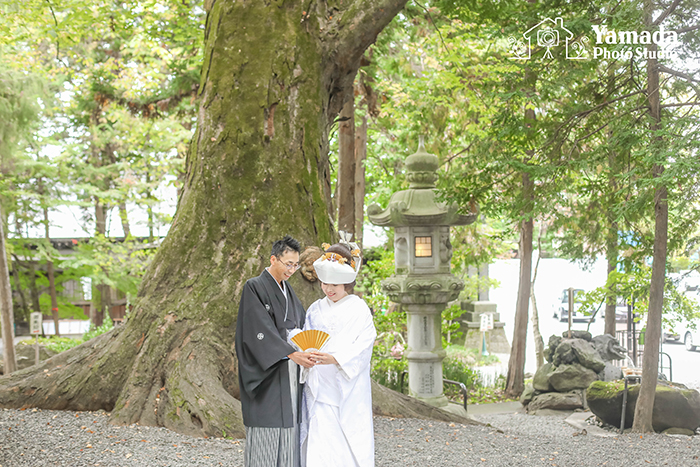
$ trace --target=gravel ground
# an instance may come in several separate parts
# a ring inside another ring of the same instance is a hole
[[[642,436],[630,434],[605,438],[581,433],[564,422],[565,416],[536,417],[523,414],[478,416],[480,420],[493,426],[468,426],[409,419],[375,418],[376,454],[377,466],[572,466],[700,466],[700,437],[672,436],[652,434]],[[121,467],[190,466],[242,466],[244,440],[190,438],[162,428],[143,427],[136,425],[119,427],[110,425],[105,412],[74,412],[0,409],[0,467],[89,466]]]

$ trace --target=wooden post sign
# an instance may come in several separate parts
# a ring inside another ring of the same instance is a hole
[[[39,363],[40,356],[38,338],[41,333],[42,327],[42,312],[32,312],[30,315],[30,334],[35,336],[35,365]]]
[[[482,356],[488,356],[489,354],[487,350],[486,344],[485,335],[489,328],[489,316],[492,316],[492,314],[482,313],[480,316],[480,330],[482,334]]]
[[[32,312],[30,315],[30,335],[37,335],[41,334],[42,322],[42,312]]]
[[[487,331],[489,329],[488,324],[489,326],[489,314],[483,312],[480,316],[480,331],[483,332]]]

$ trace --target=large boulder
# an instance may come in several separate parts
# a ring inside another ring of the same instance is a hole
[[[582,339],[589,342],[592,341],[592,335],[591,333],[587,331],[577,330],[572,330],[571,333],[571,338]],[[567,330],[562,333],[562,337],[565,338],[569,338],[569,331]]]
[[[17,370],[25,369],[35,364],[35,346],[34,341],[20,341],[15,346],[15,354],[17,366]],[[56,352],[40,344],[39,347],[40,361],[46,360],[56,354]],[[0,358],[0,373],[4,375],[4,361]]]
[[[519,399],[520,403],[524,406],[527,406],[535,395],[535,390],[532,384],[527,384],[524,389]]]
[[[533,378],[532,384],[534,389],[543,392],[549,392],[553,390],[553,388],[549,380],[551,374],[555,368],[552,363],[545,363],[538,369]]]
[[[534,396],[527,408],[529,414],[543,409],[564,410],[572,410],[584,407],[581,391],[571,391],[564,393],[558,393],[554,392],[550,393],[545,393]]]
[[[619,380],[623,378],[623,374],[621,368],[615,365],[610,362],[607,362],[603,370],[598,373],[599,380],[608,382],[613,381]]]
[[[600,357],[607,362],[617,360],[621,360],[627,358],[627,352],[625,348],[621,346],[613,336],[609,334],[603,334],[593,338],[592,342]]]
[[[552,363],[556,366],[564,365],[574,363],[576,360],[576,355],[573,350],[572,345],[573,339],[564,339],[557,347],[554,353]]]
[[[695,431],[700,425],[700,393],[696,390],[680,387],[671,383],[666,383],[659,381],[656,390],[654,406],[652,414],[652,426],[655,431],[661,432],[670,428],[681,428]],[[597,416],[606,423],[615,426],[620,427],[624,386],[624,381],[605,382],[597,381],[590,385],[586,391],[586,396],[589,408]],[[633,423],[633,419],[640,386],[633,385],[629,387],[625,423],[625,428],[630,428]]]
[[[572,350],[576,357],[576,360],[584,367],[592,370],[596,373],[601,372],[605,367],[605,362],[600,357],[592,343],[583,339],[572,339],[570,345]]]
[[[562,338],[555,335],[551,335],[548,341],[548,345],[544,352],[544,356],[547,362],[552,363],[556,349],[561,342]]]
[[[589,387],[591,383],[598,380],[597,374],[590,369],[586,368],[579,364],[574,363],[572,364],[566,364],[558,366],[550,375],[549,380],[554,389],[559,392],[567,392],[576,389],[585,389]]]

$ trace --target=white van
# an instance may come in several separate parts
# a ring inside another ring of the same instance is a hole
[[[700,346],[700,331],[690,329],[686,329],[683,335],[683,340],[685,347],[687,351],[695,351],[696,347]]]

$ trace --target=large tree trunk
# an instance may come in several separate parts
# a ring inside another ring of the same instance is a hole
[[[4,227],[5,218],[3,212],[1,204],[0,207],[0,322],[3,345],[4,373],[7,374],[14,372],[17,368],[14,345],[14,322],[12,296],[7,255]]]
[[[147,189],[145,193],[145,197],[147,201],[147,222],[149,233],[149,243],[154,242],[154,224],[153,201],[151,189]],[[146,181],[147,185],[150,185],[150,174],[147,170],[146,175]],[[181,188],[178,188],[178,198],[180,194]],[[147,166],[149,170],[150,168],[150,163]]]
[[[26,296],[22,287],[21,280],[19,272],[19,265],[16,260],[16,256],[12,255],[15,259],[12,269],[12,275],[14,279],[15,283],[15,289],[19,293],[23,314],[26,320],[30,319],[29,318],[30,314]]]
[[[244,282],[268,265],[271,242],[289,233],[306,246],[333,241],[327,185],[328,169],[328,131],[352,85],[362,55],[381,30],[404,5],[406,0],[354,0],[327,10],[325,1],[302,5],[298,2],[240,2],[206,1],[208,11],[198,125],[187,160],[187,176],[173,224],[143,280],[130,320],[123,326],[40,364],[35,370],[4,378],[0,385],[0,405],[7,407],[29,406],[81,410],[105,409],[111,411],[113,422],[164,426],[183,433],[202,436],[244,436],[238,396],[237,362],[233,351],[238,302]],[[292,284],[305,304],[319,297],[299,273],[292,278]]]
[[[340,120],[338,135],[339,152],[338,157],[338,178],[337,182],[338,204],[338,230],[354,233],[356,228],[355,215],[356,208],[355,201],[356,167],[355,140],[354,95],[349,92],[340,114]]]
[[[542,253],[541,244],[541,238],[545,229],[544,222],[541,222],[537,241],[538,249],[538,257],[535,266],[530,288],[530,297],[532,308],[532,316],[531,321],[533,329],[533,334],[536,358],[536,366],[538,370],[544,363],[544,342],[539,327],[539,314],[537,306],[536,297],[534,289],[535,285],[540,261]]]
[[[126,203],[126,201],[124,201],[119,204],[119,213],[122,226],[124,235],[125,238],[130,236],[130,225],[128,217],[128,213]]]
[[[520,240],[519,244],[520,272],[512,345],[506,381],[506,394],[512,397],[518,397],[524,389],[524,371],[526,351],[529,297],[531,287],[533,232],[533,219],[528,215],[532,207],[534,185],[528,173],[522,173],[522,180],[523,195],[526,203],[525,219],[520,222]]]
[[[617,223],[613,223],[609,226],[608,239],[606,243],[607,277],[609,281],[610,274],[616,270],[617,266],[618,253],[617,232]],[[605,317],[605,322],[604,333],[615,336],[616,328],[616,313],[617,293],[612,289],[608,289],[606,294]]]
[[[97,327],[101,326],[103,322],[104,314],[106,303],[110,296],[109,286],[105,284],[97,284],[93,290],[90,311],[90,321],[92,326]],[[96,234],[106,236],[106,213],[104,204],[97,198],[95,200],[95,220]]]
[[[35,262],[30,258],[27,262],[29,282],[30,286],[30,292],[32,303],[33,311],[37,312],[41,312],[40,299],[41,294],[38,287],[37,282],[37,273],[36,266]]]
[[[615,154],[611,152],[608,157],[610,174],[608,183],[609,195],[609,200],[607,208],[607,213],[608,225],[606,243],[607,277],[609,281],[611,273],[617,269],[618,259],[618,226],[613,209],[617,188],[615,177],[617,170],[615,160]],[[609,288],[606,295],[605,320],[604,334],[615,336],[616,326],[616,313],[617,293]]]
[[[636,405],[632,430],[636,432],[653,432],[652,418],[658,375],[659,356],[662,327],[662,315],[667,255],[668,225],[668,213],[667,190],[663,182],[657,182],[654,199],[655,229],[652,270],[642,369],[643,373],[639,395]],[[648,58],[647,63],[648,85],[647,89],[651,120],[650,129],[652,133],[658,131],[661,127],[658,60]],[[653,21],[652,17],[653,9],[651,0],[646,0],[645,5],[646,26],[651,29]],[[656,164],[653,169],[654,178],[659,179],[663,174],[664,166]],[[656,57],[658,46],[652,43],[648,48],[651,57]],[[659,138],[653,138],[651,151],[658,151]]]
[[[55,328],[55,335],[60,337],[59,326],[59,319],[57,297],[55,282],[54,267],[53,261],[49,258],[47,258],[47,272],[49,283],[49,290],[52,306],[51,310]],[[45,232],[45,238],[48,244],[47,246],[50,246],[48,207],[43,208]]]
[[[533,237],[534,183],[528,172],[523,172],[521,182],[523,205],[521,213],[519,250],[520,264],[520,273],[513,334],[513,339],[507,374],[505,392],[509,397],[518,397],[524,389],[524,370],[526,354],[529,297],[531,288]],[[534,139],[532,132],[536,119],[534,108],[528,107],[524,113],[524,122],[528,130],[528,136]],[[530,69],[525,67],[525,83],[530,92],[534,94],[536,90],[537,75]],[[528,163],[534,155],[533,151],[527,149],[526,154]],[[531,4],[535,0],[529,0]]]
[[[355,201],[355,240],[362,247],[363,234],[364,212],[364,200],[366,188],[365,183],[365,168],[364,163],[366,159],[367,151],[367,132],[368,124],[367,115],[362,116],[362,122],[358,128],[356,128],[355,145],[355,189],[354,193]]]

